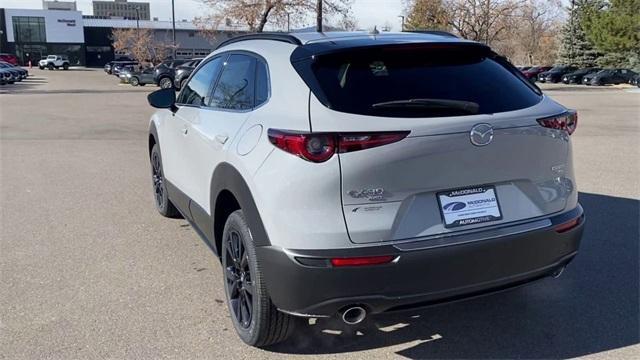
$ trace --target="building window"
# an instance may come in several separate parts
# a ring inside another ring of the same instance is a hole
[[[44,17],[37,17],[16,16],[12,17],[15,42],[18,43],[46,43],[46,39],[45,22]]]

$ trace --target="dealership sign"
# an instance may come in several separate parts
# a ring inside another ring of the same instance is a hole
[[[76,20],[74,19],[57,19],[57,22],[60,23],[64,23],[67,25],[65,26],[70,26],[75,27],[76,25]]]
[[[84,43],[84,35],[82,13],[78,11],[48,10],[26,9],[5,9],[6,36],[8,42],[15,42],[14,32],[13,18],[18,17],[33,17],[44,18],[46,38],[47,43],[53,43],[80,44]]]

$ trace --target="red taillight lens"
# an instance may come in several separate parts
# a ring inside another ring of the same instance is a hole
[[[271,143],[283,150],[309,161],[316,162],[323,162],[329,160],[335,152],[343,153],[367,149],[392,143],[399,141],[406,137],[410,131],[394,132],[366,133],[306,133],[269,129],[268,136]]]
[[[331,264],[335,267],[360,266],[377,265],[386,264],[391,262],[397,257],[392,255],[386,255],[382,256],[361,257],[345,258],[331,258]]]
[[[340,153],[362,150],[393,143],[404,139],[409,134],[408,130],[404,132],[383,133],[363,134],[343,134],[339,135],[339,144],[338,148]]]
[[[562,130],[566,131],[570,135],[576,130],[578,121],[578,115],[576,111],[570,110],[563,114],[547,118],[539,119],[537,120],[539,124],[545,127],[558,130]]]
[[[310,134],[290,132],[269,129],[268,134],[270,140],[272,144],[281,149],[311,162],[324,162],[331,158],[335,152],[335,137],[330,134]]]
[[[562,233],[570,230],[574,228],[580,224],[581,218],[579,217],[558,225],[554,227],[554,230],[559,233]]]

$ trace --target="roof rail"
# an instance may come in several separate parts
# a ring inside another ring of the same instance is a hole
[[[446,31],[436,30],[404,30],[404,32],[415,33],[425,34],[438,35],[442,36],[458,38],[459,37],[454,34]]]
[[[268,40],[284,42],[289,43],[295,45],[302,45],[300,40],[294,36],[286,33],[270,32],[263,32],[261,33],[254,33],[241,35],[231,38],[220,43],[216,48],[216,50],[228,45],[238,42],[252,40]]]

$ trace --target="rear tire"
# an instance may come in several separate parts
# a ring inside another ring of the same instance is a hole
[[[241,339],[248,345],[262,347],[285,341],[292,333],[296,324],[299,319],[279,311],[272,303],[267,291],[260,264],[253,241],[252,234],[246,221],[242,210],[236,210],[227,219],[223,233],[221,254],[226,300],[233,326]]]
[[[158,144],[155,144],[152,149],[150,157],[151,165],[155,205],[159,213],[163,216],[171,218],[179,218],[181,217],[179,212],[169,199],[164,176],[160,151]]]

